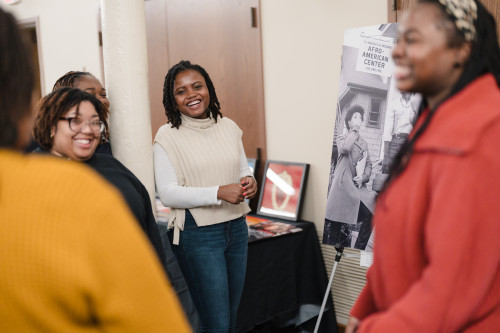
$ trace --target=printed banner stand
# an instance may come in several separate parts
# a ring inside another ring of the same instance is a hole
[[[398,124],[398,130],[408,123],[405,129],[411,129],[411,109],[409,100],[395,89],[393,77],[394,64],[391,57],[396,35],[397,23],[390,23],[345,30],[338,99],[336,105],[336,115],[328,190],[323,237],[323,244],[333,245],[336,250],[335,260],[314,332],[317,333],[330,291],[337,266],[342,257],[361,257],[357,254],[344,254],[344,248],[351,248],[371,252],[374,244],[374,234],[371,221],[375,208],[376,199],[380,190],[379,182],[389,156],[384,156],[385,146],[393,135],[393,124]],[[358,130],[351,130],[356,125]]]

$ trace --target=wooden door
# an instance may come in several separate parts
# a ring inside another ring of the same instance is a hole
[[[409,8],[416,4],[419,0],[388,0],[388,16],[390,22],[396,22],[400,19],[402,14]],[[498,0],[481,0],[481,2],[490,12],[494,16],[497,23],[497,32],[500,42],[500,24],[499,26],[500,18],[500,5]]]
[[[181,60],[187,60],[200,65],[206,69],[214,83],[221,106],[222,113],[236,122],[243,131],[243,142],[247,156],[255,158],[257,147],[262,150],[261,158],[265,161],[266,151],[265,124],[260,22],[259,15],[259,0],[150,0],[145,2],[146,8],[152,127],[153,135],[157,132],[158,128],[166,122],[162,101],[163,80],[169,68]]]

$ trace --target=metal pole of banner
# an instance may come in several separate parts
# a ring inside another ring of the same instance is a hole
[[[334,247],[337,251],[334,264],[329,281],[324,297],[320,311],[318,317],[314,331],[314,333],[317,333],[319,328],[322,317],[326,304],[333,280],[337,266],[343,254],[344,247],[342,246]]]

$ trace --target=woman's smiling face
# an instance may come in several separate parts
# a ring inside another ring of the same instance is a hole
[[[52,129],[53,137],[53,145],[50,153],[55,155],[68,158],[77,161],[86,161],[93,155],[99,143],[101,132],[94,129],[89,125],[93,122],[99,122],[99,116],[92,103],[88,101],[84,101],[73,107],[65,113],[63,119],[58,120],[56,127]],[[84,123],[80,130],[76,131],[72,130],[69,126],[68,118],[76,118]]]
[[[468,56],[466,44],[459,46],[452,47],[450,41],[451,37],[456,31],[452,22],[443,16],[437,4],[418,4],[406,14],[398,26],[398,39],[393,51],[393,57],[395,64],[394,76],[397,81],[397,88],[401,91],[419,92],[428,97],[435,97],[438,101],[447,96],[462,72],[463,66],[459,67],[457,64],[463,65]]]
[[[110,105],[106,91],[99,81],[95,77],[91,76],[83,76],[73,84],[73,87],[78,89],[83,90],[93,95],[102,103],[109,109]]]
[[[208,113],[207,111],[210,100],[209,92],[204,78],[198,71],[189,69],[178,73],[175,78],[173,90],[177,107],[182,114],[194,118],[204,119],[208,117]]]

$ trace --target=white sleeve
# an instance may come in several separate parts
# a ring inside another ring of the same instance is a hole
[[[161,202],[164,206],[175,208],[183,208],[187,209],[201,206],[214,205],[220,205],[222,201],[217,199],[218,186],[208,187],[189,187],[179,186],[173,165],[166,152],[160,144],[155,143],[153,147],[154,159],[154,167],[156,188]]]
[[[253,173],[248,165],[248,161],[246,156],[242,142],[240,141],[239,146],[240,144],[240,152],[241,150],[240,159],[240,170],[239,174],[240,178],[247,176],[249,176],[254,177]]]

